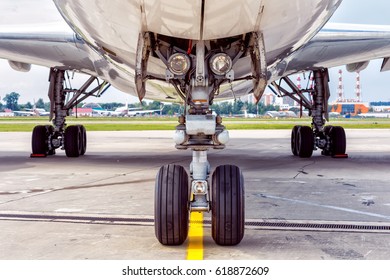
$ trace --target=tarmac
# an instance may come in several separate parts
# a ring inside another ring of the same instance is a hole
[[[191,151],[179,151],[174,148],[171,131],[89,132],[87,154],[79,158],[67,158],[62,150],[57,155],[45,158],[30,158],[31,133],[0,133],[0,260],[153,260],[183,260],[187,258],[189,241],[180,246],[167,247],[160,244],[155,237],[153,222],[154,179],[161,165],[173,163],[182,165],[188,170],[191,159]],[[290,149],[290,130],[260,130],[255,131],[230,131],[231,139],[225,150],[213,150],[209,152],[209,159],[212,169],[221,164],[235,164],[241,168],[245,178],[246,216],[245,237],[239,245],[231,247],[222,247],[215,244],[211,236],[210,214],[205,214],[203,225],[202,259],[210,260],[390,260],[390,130],[346,130],[348,159],[335,159],[321,155],[320,151],[315,151],[311,159],[302,159],[292,156]]]

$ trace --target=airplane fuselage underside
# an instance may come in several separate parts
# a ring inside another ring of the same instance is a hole
[[[67,22],[86,42],[107,59],[109,63],[103,68],[99,65],[95,65],[100,76],[119,89],[132,94],[136,94],[134,71],[136,64],[139,34],[147,32],[164,36],[185,40],[210,42],[217,39],[233,37],[255,32],[261,33],[264,39],[266,64],[269,66],[287,57],[313,37],[330,17],[339,5],[340,0],[295,0],[287,1],[255,0],[237,1],[233,0],[215,1],[145,0],[140,1],[130,0],[125,1],[89,0],[80,1],[74,0],[54,0],[57,6]],[[170,101],[181,101],[173,87],[163,81],[166,77],[166,65],[158,58],[151,56],[148,61],[147,72],[159,79],[146,82],[146,97],[150,99],[163,100],[168,96]],[[248,56],[243,55],[233,66],[236,79],[245,77],[251,73],[251,62]],[[237,90],[236,95],[249,93],[253,86],[251,81],[232,82],[232,86]],[[221,94],[215,98],[224,98],[231,97],[230,87],[221,90]],[[284,73],[268,73],[268,78],[274,78]]]

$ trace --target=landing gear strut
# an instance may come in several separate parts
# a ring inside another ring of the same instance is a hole
[[[325,126],[326,121],[329,121],[328,114],[328,101],[330,96],[329,85],[329,77],[327,69],[313,70],[314,80],[314,87],[309,89],[303,90],[297,88],[289,78],[284,78],[281,80],[287,84],[290,90],[288,90],[280,84],[272,83],[276,89],[275,93],[290,97],[299,103],[309,111],[312,118],[312,126],[295,126],[292,131],[291,136],[291,150],[294,155],[303,158],[310,158],[314,150],[321,149],[323,155],[335,157],[348,157],[345,153],[346,149],[346,138],[344,129],[339,126]],[[307,98],[304,93],[310,93],[312,101]]]
[[[185,113],[180,117],[174,138],[177,149],[192,149],[192,161],[188,170],[188,181],[184,179],[187,175],[184,168],[176,165],[163,166],[157,175],[155,197],[155,230],[157,239],[163,244],[178,245],[186,240],[189,212],[212,212],[212,237],[218,245],[237,245],[244,237],[244,181],[240,168],[233,165],[218,166],[213,173],[206,155],[210,149],[223,149],[230,136],[222,123],[222,118],[213,114],[210,108],[216,96],[222,97],[231,95],[235,97],[235,89],[240,93],[249,93],[240,86],[243,80],[253,80],[253,93],[256,101],[260,100],[267,84],[267,64],[264,37],[262,33],[251,32],[245,34],[222,39],[197,41],[163,36],[156,33],[143,33],[139,35],[137,50],[135,83],[138,96],[141,100],[145,95],[145,81],[153,79],[168,82],[176,90],[168,95],[172,98],[180,99],[185,106]],[[165,80],[160,76],[147,75],[146,62],[150,56],[166,65]],[[235,75],[235,64],[245,57],[251,60],[251,72],[249,76]]]
[[[212,114],[210,107],[216,90],[215,86],[227,80],[235,78],[232,70],[213,76],[206,62],[214,57],[207,54],[207,45],[204,41],[200,41],[195,44],[196,51],[195,66],[189,72],[193,74],[187,84],[178,73],[181,65],[189,65],[182,62],[190,63],[183,58],[184,54],[175,54],[168,60],[174,62],[180,55],[180,62],[174,65],[178,67],[172,70],[168,64],[167,78],[176,88],[186,104],[186,114],[180,117],[174,138],[176,148],[181,150],[192,149],[192,159],[188,175],[183,167],[175,165],[163,166],[158,173],[156,181],[155,200],[155,233],[159,242],[165,245],[180,245],[186,240],[188,232],[188,222],[189,212],[207,212],[212,211],[212,236],[215,242],[220,245],[235,245],[241,242],[244,235],[244,182],[241,170],[237,166],[229,165],[218,166],[212,174],[207,157],[208,149],[224,149],[229,137],[228,132],[222,124],[222,118]],[[219,63],[225,63],[229,66],[233,61],[224,54],[220,54]],[[260,65],[256,71],[261,72]],[[214,78],[213,82],[209,81]]]
[[[86,154],[87,144],[87,139],[85,126],[79,125],[66,126],[66,118],[69,114],[70,110],[76,106],[80,102],[91,96],[100,96],[107,90],[110,85],[105,83],[100,84],[96,77],[90,77],[79,90],[70,89],[64,88],[65,74],[65,70],[53,68],[50,71],[50,76],[49,97],[51,105],[50,112],[50,120],[54,125],[36,126],[33,131],[32,138],[32,157],[40,157],[50,155],[54,155],[56,149],[61,148],[65,150],[67,157],[78,157]],[[98,81],[98,86],[87,93],[87,90],[94,81]],[[74,93],[68,102],[64,101],[69,93]],[[97,92],[97,95],[93,95]]]
[[[201,212],[212,211],[212,236],[215,242],[220,245],[238,245],[244,236],[244,182],[242,173],[237,166],[229,165],[218,166],[212,174],[210,183],[210,165],[207,159],[207,152],[209,148],[223,149],[228,139],[228,134],[221,122],[221,118],[206,114],[207,115],[189,115],[180,118],[182,123],[178,125],[175,138],[177,149],[192,149],[193,157],[190,167],[190,174],[189,179],[184,167],[176,165],[162,166],[157,175],[155,193],[155,231],[157,239],[164,245],[180,245],[186,240],[188,232],[188,219],[190,211]]]

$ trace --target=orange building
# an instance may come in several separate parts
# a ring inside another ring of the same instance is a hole
[[[342,115],[348,115],[355,116],[362,113],[367,113],[369,112],[369,108],[368,104],[362,103],[346,102],[342,102],[344,103],[334,103],[331,107],[331,112],[336,112],[341,114]]]

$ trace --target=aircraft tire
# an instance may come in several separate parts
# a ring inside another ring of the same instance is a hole
[[[155,211],[155,234],[160,243],[164,245],[180,245],[184,243],[188,236],[189,218],[189,211],[188,207],[189,197],[188,175],[183,166],[170,164],[161,167],[156,177],[155,192],[155,201],[154,205]]]
[[[47,134],[47,139],[49,139],[49,135],[52,135],[54,132],[54,127],[51,125],[45,125],[46,130]],[[50,155],[55,155],[56,153],[55,148],[51,149],[49,149],[47,154]]]
[[[32,153],[35,154],[42,154],[47,155],[48,153],[48,146],[47,142],[48,140],[47,129],[45,126],[39,125],[34,127],[32,135]]]
[[[312,129],[308,126],[303,126],[298,129],[297,134],[297,153],[299,157],[304,158],[309,158],[312,156],[314,145],[314,137]]]
[[[81,148],[80,138],[81,136],[81,132],[78,126],[68,126],[65,131],[64,138],[64,144],[65,152],[67,157],[78,157],[80,156]]]
[[[79,128],[81,133],[80,141],[80,148],[81,146],[80,154],[81,156],[85,154],[86,153],[87,145],[87,135],[85,127],[82,125],[78,125]]]
[[[329,136],[330,138],[330,131],[332,130],[333,126],[329,125],[327,126],[325,126],[323,130],[323,134],[327,137]],[[322,155],[327,156],[331,156],[331,151],[328,149],[323,149],[322,154]]]
[[[333,127],[334,126],[329,125],[327,126],[325,126],[324,129],[324,133],[326,136],[330,135],[330,132]]]
[[[345,154],[346,150],[346,136],[344,128],[340,126],[335,126],[330,130],[331,150],[331,155],[340,155]]]
[[[212,236],[217,245],[230,246],[239,244],[243,238],[244,234],[245,214],[244,180],[242,173],[238,167],[233,165],[223,165],[217,167],[212,176],[212,203],[211,207],[212,213]]]
[[[298,156],[297,147],[297,133],[299,129],[302,126],[294,126],[293,130],[292,128],[291,139],[291,150],[294,156]]]

